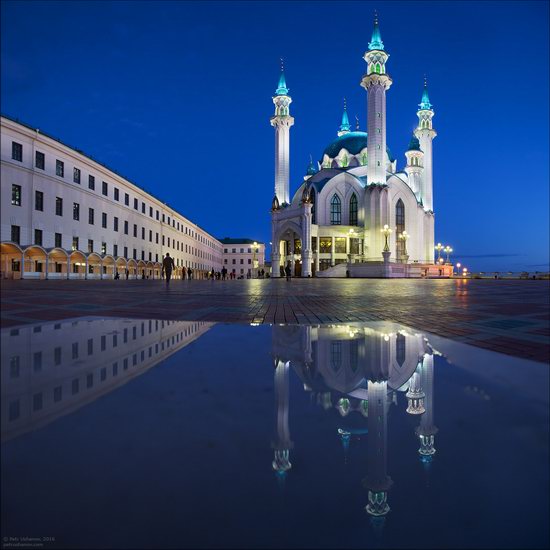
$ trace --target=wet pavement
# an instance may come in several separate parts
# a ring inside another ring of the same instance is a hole
[[[549,433],[548,365],[494,352],[395,323],[382,321],[288,325],[217,324],[209,322],[91,316],[11,326],[1,330],[2,534],[6,548],[25,537],[41,539],[42,548],[312,548],[548,548],[548,535]],[[113,294],[94,304],[103,307]]]
[[[221,322],[318,324],[385,320],[399,323],[486,349],[539,361],[549,362],[550,316],[550,287],[548,281],[528,280],[491,280],[457,279],[453,280],[295,279],[290,282],[276,280],[196,281],[173,281],[167,292],[162,281],[2,281],[1,326],[6,327],[41,321],[65,319],[80,315],[88,315]]]

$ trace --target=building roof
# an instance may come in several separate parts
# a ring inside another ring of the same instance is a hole
[[[88,159],[126,181],[142,191],[146,193],[180,216],[186,219],[191,225],[209,235],[210,237],[215,238],[211,233],[190,219],[168,203],[167,202],[144,187],[136,183],[116,170],[99,161],[92,156],[75,147],[68,144],[60,139],[19,120],[18,118],[12,117],[2,113],[0,117],[36,132],[74,151],[80,155]]]
[[[417,137],[413,135],[411,138],[408,148],[408,151],[417,150],[417,151],[421,151],[419,141]]]
[[[265,243],[258,241],[251,240],[253,239],[243,238],[231,238],[227,237],[222,239],[217,239],[223,244],[254,244],[255,241],[259,246]]]
[[[367,132],[357,131],[349,132],[337,138],[325,148],[324,153],[327,156],[332,159],[338,156],[339,152],[344,148],[352,155],[356,155],[365,148],[367,147],[367,140],[368,136]],[[385,149],[391,162],[394,160],[388,147]]]

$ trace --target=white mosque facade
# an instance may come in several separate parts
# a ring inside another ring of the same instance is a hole
[[[290,112],[291,99],[282,70],[274,99],[275,112],[270,121],[275,130],[275,193],[272,204],[272,276],[279,277],[288,265],[293,275],[305,277],[313,276],[392,277],[450,276],[453,266],[434,264],[434,232],[432,142],[437,134],[432,125],[433,111],[426,84],[417,113],[418,122],[405,155],[407,164],[401,171],[387,146],[386,115],[386,95],[393,82],[387,72],[388,53],[384,49],[377,20],[375,21],[373,35],[364,57],[368,69],[360,82],[367,94],[367,132],[351,129],[345,105],[341,124],[336,139],[327,146],[316,168],[311,161],[304,180],[291,198],[289,180],[289,155],[290,129],[295,122]]]

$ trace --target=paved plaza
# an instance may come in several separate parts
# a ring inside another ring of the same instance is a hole
[[[142,280],[128,281],[2,281],[1,328],[23,324],[93,315],[174,320],[196,320],[217,322],[313,324],[387,320],[477,346],[507,354],[542,361],[549,361],[549,281],[521,280],[449,280],[297,279],[287,282],[283,279],[210,281],[203,280],[173,281],[167,290],[163,281]]]

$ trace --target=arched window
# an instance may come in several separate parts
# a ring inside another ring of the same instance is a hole
[[[316,224],[316,194],[314,189],[312,188],[310,192],[310,202],[312,206],[311,208],[312,220],[311,224]]]
[[[398,238],[402,233],[405,229],[405,209],[403,201],[399,199],[396,204],[395,216],[396,222],[396,249],[397,260],[400,260],[405,251],[406,244],[403,240]]]
[[[349,208],[349,226],[358,226],[358,202],[355,193],[353,193],[350,199]]]
[[[330,221],[331,225],[341,225],[341,201],[337,194],[334,194],[331,200]]]
[[[381,67],[379,63],[377,63],[375,68],[375,72],[379,74],[381,73]]]
[[[402,367],[405,361],[406,357],[406,339],[404,335],[398,333],[396,337],[396,360],[399,366]]]
[[[341,368],[342,362],[342,341],[331,341],[331,365],[332,369],[336,372]]]

